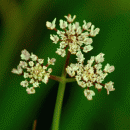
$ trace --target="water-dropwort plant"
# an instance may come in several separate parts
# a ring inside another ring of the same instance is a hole
[[[116,89],[113,86],[114,82],[110,81],[107,83],[103,84],[104,79],[108,74],[109,73],[113,72],[115,68],[109,64],[107,63],[102,72],[102,64],[101,64],[104,60],[104,53],[100,53],[96,56],[91,56],[90,60],[87,61],[87,64],[83,64],[85,59],[83,53],[87,53],[93,49],[92,43],[93,41],[92,37],[94,37],[99,33],[100,29],[95,27],[91,22],[86,23],[84,19],[82,27],[80,26],[78,22],[73,23],[76,17],[76,15],[73,16],[73,17],[69,14],[68,16],[64,16],[66,19],[66,21],[62,20],[62,18],[59,22],[59,25],[62,30],[62,31],[57,29],[56,26],[56,18],[51,22],[47,21],[46,24],[47,28],[51,30],[55,30],[57,34],[52,34],[51,33],[50,38],[54,44],[59,44],[59,48],[57,48],[56,53],[62,57],[66,57],[66,59],[63,68],[61,77],[53,75],[51,75],[52,71],[51,65],[55,65],[56,59],[54,58],[49,58],[49,56],[47,61],[48,61],[46,65],[44,65],[44,59],[39,59],[35,54],[31,53],[31,54],[25,49],[21,51],[21,60],[16,70],[14,67],[11,72],[19,75],[23,75],[24,79],[20,84],[23,87],[25,87],[28,94],[34,94],[35,92],[35,88],[39,87],[41,83],[42,82],[46,84],[48,83],[49,79],[51,79],[55,80],[59,82],[59,86],[57,96],[56,102],[53,119],[52,126],[52,130],[58,130],[59,128],[60,117],[63,99],[65,88],[67,82],[72,82],[76,81],[78,85],[82,88],[83,88],[84,96],[89,100],[93,100],[92,96],[95,96],[95,92],[90,88],[93,86],[100,91],[103,87],[107,90],[107,94],[109,95],[110,91],[114,91]],[[69,59],[71,54],[76,56],[77,63],[69,63]],[[67,74],[68,74],[70,78],[66,78]]]

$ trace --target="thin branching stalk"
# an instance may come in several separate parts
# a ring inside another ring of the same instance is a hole
[[[62,78],[58,76],[52,75],[51,74],[49,78],[56,81],[61,82],[62,82]],[[74,78],[66,78],[65,81],[68,82],[75,82],[77,80]]]
[[[62,78],[58,76],[50,75],[50,77],[49,78],[57,81],[60,82],[62,81]]]

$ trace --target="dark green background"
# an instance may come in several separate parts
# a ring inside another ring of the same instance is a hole
[[[26,49],[30,52],[32,52],[47,61],[47,57],[53,57],[57,59],[55,66],[52,66],[53,70],[52,74],[60,76],[65,58],[62,58],[54,52],[59,45],[52,44],[50,38],[50,34],[54,34],[56,32],[46,29],[46,21],[51,21],[56,17],[57,28],[59,25],[59,19],[64,19],[64,15],[72,14],[77,16],[75,21],[79,21],[81,26],[84,19],[88,22],[92,22],[95,26],[100,28],[100,34],[93,38],[93,50],[87,54],[85,54],[86,61],[92,56],[96,56],[101,52],[105,54],[105,60],[103,63],[103,67],[108,63],[115,66],[115,71],[107,76],[104,82],[113,81],[115,89],[109,96],[104,88],[99,94],[95,88],[94,90],[96,94],[92,101],[88,101],[83,94],[83,89],[78,86],[76,82],[67,84],[64,99],[61,116],[60,129],[58,130],[97,130],[101,129],[106,130],[130,130],[130,71],[129,67],[130,61],[130,12],[130,1],[128,0],[63,0],[0,0],[0,130],[32,130],[32,125],[34,120],[37,119],[37,130],[49,130],[51,125],[57,92],[58,87],[58,83],[50,79],[47,85],[41,83],[40,88],[36,88],[36,94],[32,95],[27,95],[25,88],[19,85],[23,79],[22,77],[11,73],[12,68],[16,68],[19,63],[20,59],[21,50]],[[70,62],[74,62],[76,57],[72,54]]]

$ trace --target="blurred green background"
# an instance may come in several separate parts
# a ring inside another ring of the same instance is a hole
[[[57,20],[56,23],[59,28],[59,20],[64,19],[65,21],[64,15],[76,15],[75,21],[79,21],[81,26],[84,19],[88,22],[92,22],[95,26],[100,28],[100,34],[93,38],[93,45],[94,49],[87,54],[85,54],[86,62],[92,56],[96,56],[101,52],[105,54],[105,60],[103,63],[103,68],[108,63],[115,66],[115,71],[107,76],[104,82],[113,81],[115,89],[109,96],[104,88],[99,94],[95,88],[94,90],[96,94],[92,101],[88,101],[83,94],[83,89],[76,84],[78,83],[68,83],[66,87],[61,115],[60,130],[97,130],[101,129],[106,130],[130,130],[130,71],[129,67],[130,61],[130,9],[130,0],[79,0],[38,0],[0,0],[0,130],[32,130],[33,121],[37,118],[37,126],[36,130],[50,130],[56,98],[58,86],[58,82],[51,80],[50,79],[47,85],[41,83],[40,88],[36,88],[36,94],[32,95],[27,95],[25,88],[19,85],[23,78],[23,77],[11,73],[12,68],[16,68],[19,63],[20,59],[21,50],[26,49],[30,52],[32,52],[42,58],[46,61],[48,57],[57,59],[55,66],[52,66],[53,72],[52,74],[60,76],[65,58],[62,58],[54,52],[59,45],[52,44],[50,38],[50,34],[55,34],[55,31],[48,30],[46,27],[46,21],[52,21],[56,16]],[[72,54],[70,62],[74,62],[76,57]]]

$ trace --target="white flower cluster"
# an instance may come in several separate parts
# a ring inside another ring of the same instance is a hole
[[[31,54],[25,49],[21,51],[21,59],[25,61],[20,61],[19,66],[18,64],[17,69],[13,68],[11,72],[19,75],[24,75],[22,76],[26,79],[20,83],[21,86],[26,87],[26,90],[28,94],[31,94],[35,93],[35,89],[33,89],[40,86],[38,85],[42,83],[38,83],[41,81],[45,83],[46,85],[50,76],[51,71],[52,73],[52,68],[48,68],[48,69],[46,68],[50,65],[54,65],[54,62],[57,60],[53,58],[51,60],[48,56],[48,63],[45,67],[43,64],[44,63],[44,59],[39,59],[35,54],[31,53]],[[32,87],[29,87],[29,85],[30,83]]]
[[[95,56],[91,56],[91,59],[86,62],[88,63],[87,65],[83,65],[84,59],[83,55],[79,52],[78,58],[77,59],[79,62],[75,64],[71,63],[70,66],[67,66],[66,70],[70,77],[75,77],[75,78],[79,86],[83,87],[81,88],[86,88],[87,86],[87,89],[84,89],[84,94],[87,98],[88,100],[92,100],[92,96],[96,95],[95,94],[93,90],[89,90],[90,88],[90,87],[94,86],[99,90],[101,90],[103,86],[107,90],[107,94],[109,94],[109,91],[113,91],[116,89],[112,87],[114,83],[111,81],[107,83],[103,84],[102,83],[102,82],[107,75],[115,70],[114,66],[110,66],[109,64],[106,65],[103,71],[101,70],[102,66],[102,64],[100,64],[104,61],[104,57],[102,57],[106,54],[101,53],[94,57]],[[94,64],[93,66],[91,65]],[[80,58],[80,62],[79,60]]]
[[[86,53],[92,50],[94,48],[91,45],[93,41],[90,37],[94,37],[95,36],[99,33],[100,29],[99,28],[93,29],[96,27],[90,22],[86,23],[85,19],[84,21],[83,19],[83,23],[82,28],[80,25],[79,27],[79,22],[72,23],[76,17],[76,15],[73,16],[73,19],[70,14],[67,16],[63,16],[68,20],[66,21],[60,20],[59,23],[61,29],[63,29],[63,31],[58,30],[57,31],[55,21],[56,23],[56,17],[52,22],[52,23],[48,21],[46,23],[47,28],[53,30],[55,30],[57,33],[57,35],[50,35],[50,39],[56,44],[60,41],[60,48],[57,48],[57,49],[56,53],[62,57],[64,57],[66,54],[66,50],[65,52],[66,47],[70,47],[69,48],[68,50],[72,53],[70,54],[75,54],[82,49],[84,50],[82,51]],[[80,47],[83,45],[84,45],[84,47]]]

